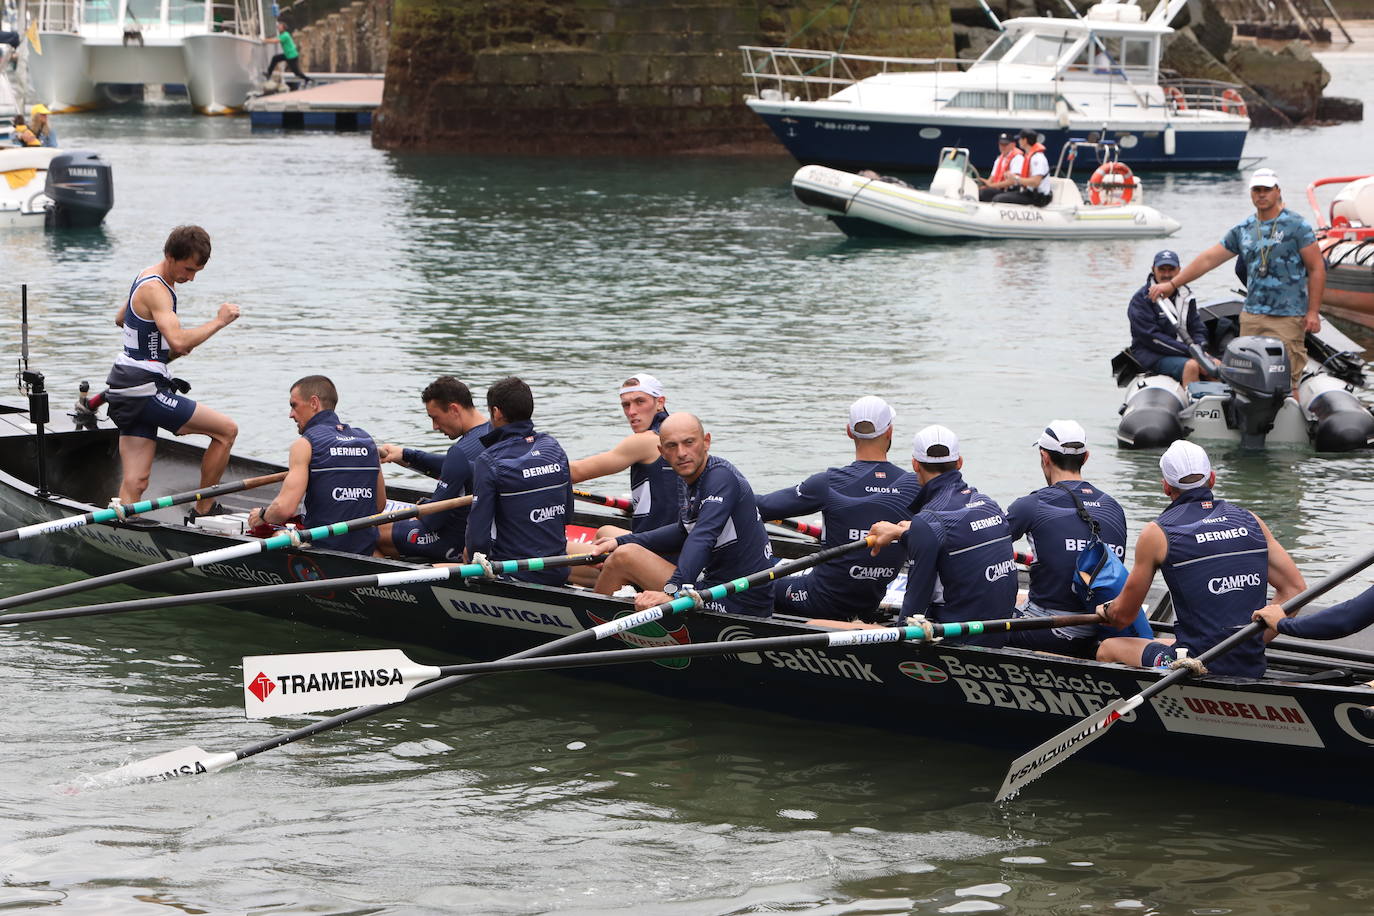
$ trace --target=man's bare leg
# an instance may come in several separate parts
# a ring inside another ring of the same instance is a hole
[[[129,505],[141,499],[148,486],[150,474],[156,450],[156,440],[137,436],[120,436],[118,441],[122,468],[122,477],[119,495],[122,504]]]
[[[661,591],[673,573],[675,565],[663,559],[647,549],[637,544],[625,544],[616,548],[609,556],[603,566],[595,586],[597,593],[611,595],[626,584],[632,585],[642,590]]]
[[[177,436],[200,434],[209,436],[212,440],[203,457],[201,468],[200,488],[206,488],[219,483],[229,461],[233,444],[238,432],[237,424],[227,416],[202,404],[197,404],[195,412],[183,427],[176,432]],[[197,501],[195,511],[199,514],[207,513],[214,504],[215,499]]]

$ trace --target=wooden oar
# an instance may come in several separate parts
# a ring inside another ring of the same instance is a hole
[[[165,780],[217,771],[246,758],[399,706],[395,703],[362,707],[320,721],[296,730],[228,752],[212,753],[193,746],[121,767],[92,777],[93,786],[104,786]],[[686,593],[660,605],[600,624],[590,629],[558,638],[511,655],[508,660],[557,654],[662,619],[668,614],[686,612],[697,606],[697,600],[719,600],[727,596],[813,566],[830,558],[871,545],[871,538],[866,537],[755,573],[747,577],[716,585],[698,592],[700,599]],[[407,703],[462,684],[479,675],[446,677],[414,688],[402,702]]]
[[[152,575],[224,562],[405,519],[432,514],[471,504],[471,495],[385,512],[309,529],[287,531],[265,539],[252,539],[229,546],[61,585],[0,599],[0,609],[15,607],[102,587],[106,585],[129,582]]]
[[[117,508],[100,509],[77,516],[70,516],[0,532],[0,543],[27,539],[58,531],[116,520],[128,516],[234,493],[282,481],[288,472],[282,472],[219,484],[208,488],[137,502]]]
[[[1094,613],[940,624],[927,621],[924,626],[858,629],[669,646],[615,650],[518,659],[508,659],[437,667],[419,665],[397,649],[294,654],[244,657],[243,666],[245,712],[249,718],[265,718],[312,713],[330,709],[400,703],[416,685],[442,677],[562,669],[813,647],[853,647],[901,641],[920,641],[985,633],[1091,624],[1099,620]]]
[[[315,580],[125,600],[121,601],[29,612],[0,616],[0,625],[106,615],[200,604],[224,604],[263,598],[281,599],[319,592],[346,591],[369,587],[392,587],[423,582],[438,582],[486,575],[487,568],[477,562],[459,565],[408,569],[385,573],[329,578]],[[488,560],[492,573],[498,575],[604,562],[603,555],[576,554],[517,560]]]
[[[994,801],[1000,801],[1014,794],[1100,736],[1113,724],[1142,705],[1146,700],[1193,674],[1191,667],[1179,667],[1130,698],[1118,699],[1095,714],[1084,719],[1014,761]],[[1290,615],[1374,562],[1373,550],[1285,602],[1281,606]],[[1202,664],[1221,656],[1265,630],[1263,621],[1253,621],[1194,658]]]
[[[632,501],[622,498],[593,493],[579,489],[573,489],[573,495],[578,499],[600,505],[621,510],[629,514],[633,509]],[[781,527],[819,539],[822,533],[820,526],[788,519],[770,520],[766,523]]]

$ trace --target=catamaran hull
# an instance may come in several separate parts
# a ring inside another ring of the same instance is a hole
[[[40,37],[43,51],[41,55],[32,53],[27,56],[29,78],[33,92],[32,99],[42,103],[55,112],[70,112],[95,107],[101,102],[94,80],[90,76],[91,69],[88,50],[84,38],[78,34],[63,32],[41,32]]]
[[[187,86],[193,107],[202,114],[215,115],[229,114],[242,110],[249,92],[260,80],[268,59],[262,42],[239,35],[212,33],[187,36],[182,41],[181,50],[184,56]]]

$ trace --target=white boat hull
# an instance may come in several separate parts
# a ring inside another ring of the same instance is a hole
[[[80,34],[60,32],[41,32],[42,54],[31,53],[27,56],[29,77],[34,99],[43,103],[54,112],[71,112],[95,106],[99,100],[94,81],[91,77],[89,55],[84,38]]]
[[[0,150],[0,229],[44,228],[47,208],[50,201],[45,192],[47,171],[50,160],[61,152],[51,148],[34,147]]]
[[[1099,206],[1084,204],[1071,182],[1056,188],[1054,200],[1044,208],[1018,204],[980,203],[967,187],[956,196],[928,192],[813,164],[799,169],[792,181],[794,193],[807,208],[830,218],[852,235],[873,234],[844,222],[850,220],[902,234],[935,238],[1086,239],[1167,237],[1181,228],[1178,222],[1145,205]]]
[[[187,36],[182,42],[186,82],[192,104],[199,113],[212,115],[227,114],[242,110],[249,92],[257,86],[268,59],[266,47],[259,41],[242,36],[221,33]]]

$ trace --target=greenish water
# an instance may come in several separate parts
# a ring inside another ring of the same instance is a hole
[[[1008,807],[989,803],[1009,760],[997,752],[703,704],[690,706],[581,679],[512,674],[259,757],[208,779],[69,796],[52,789],[76,776],[191,744],[222,751],[274,734],[280,726],[243,720],[235,666],[244,654],[366,647],[345,635],[207,607],[0,630],[5,750],[0,770],[0,907],[59,905],[72,912],[651,912],[1355,913],[1370,896],[1364,811],[1200,784],[1166,785],[1139,774],[1074,762]],[[523,375],[536,391],[536,420],[576,455],[604,449],[625,433],[614,390],[634,370],[651,370],[668,384],[670,406],[703,415],[721,453],[766,491],[848,459],[844,408],[859,394],[880,393],[898,408],[898,443],[929,422],[948,424],[964,438],[967,478],[1004,504],[1040,484],[1031,441],[1050,417],[1076,417],[1094,438],[1089,475],[1125,505],[1133,534],[1162,507],[1155,456],[1118,451],[1111,442],[1119,399],[1106,363],[1126,339],[1125,304],[1159,245],[1147,243],[856,244],[792,201],[789,159],[576,160],[396,156],[371,149],[366,135],[252,133],[244,120],[199,119],[168,106],[61,118],[63,141],[100,150],[115,164],[117,206],[97,233],[0,237],[7,303],[19,281],[30,284],[33,364],[46,372],[59,407],[81,379],[102,380],[119,340],[110,320],[135,273],[155,260],[169,226],[199,221],[216,242],[211,264],[182,294],[184,320],[202,321],[222,299],[241,303],[244,317],[178,366],[200,398],[239,420],[239,452],[280,460],[293,437],[285,391],[298,376],[322,370],[340,383],[342,415],[387,440],[439,448],[416,395],[437,373],[455,373],[479,389],[508,372]],[[1221,492],[1260,513],[1313,581],[1368,548],[1374,459],[1277,451],[1249,456],[1216,452]],[[1366,170],[1371,131],[1358,125],[1253,134],[1247,149],[1280,171],[1295,209],[1308,180]],[[1215,241],[1248,205],[1239,174],[1148,176],[1145,199],[1185,223],[1169,244],[1187,257]],[[1333,93],[1368,97],[1369,54],[1333,57]],[[76,574],[2,560],[3,593],[26,591]],[[17,352],[17,308],[6,304],[0,322],[4,352]]]

